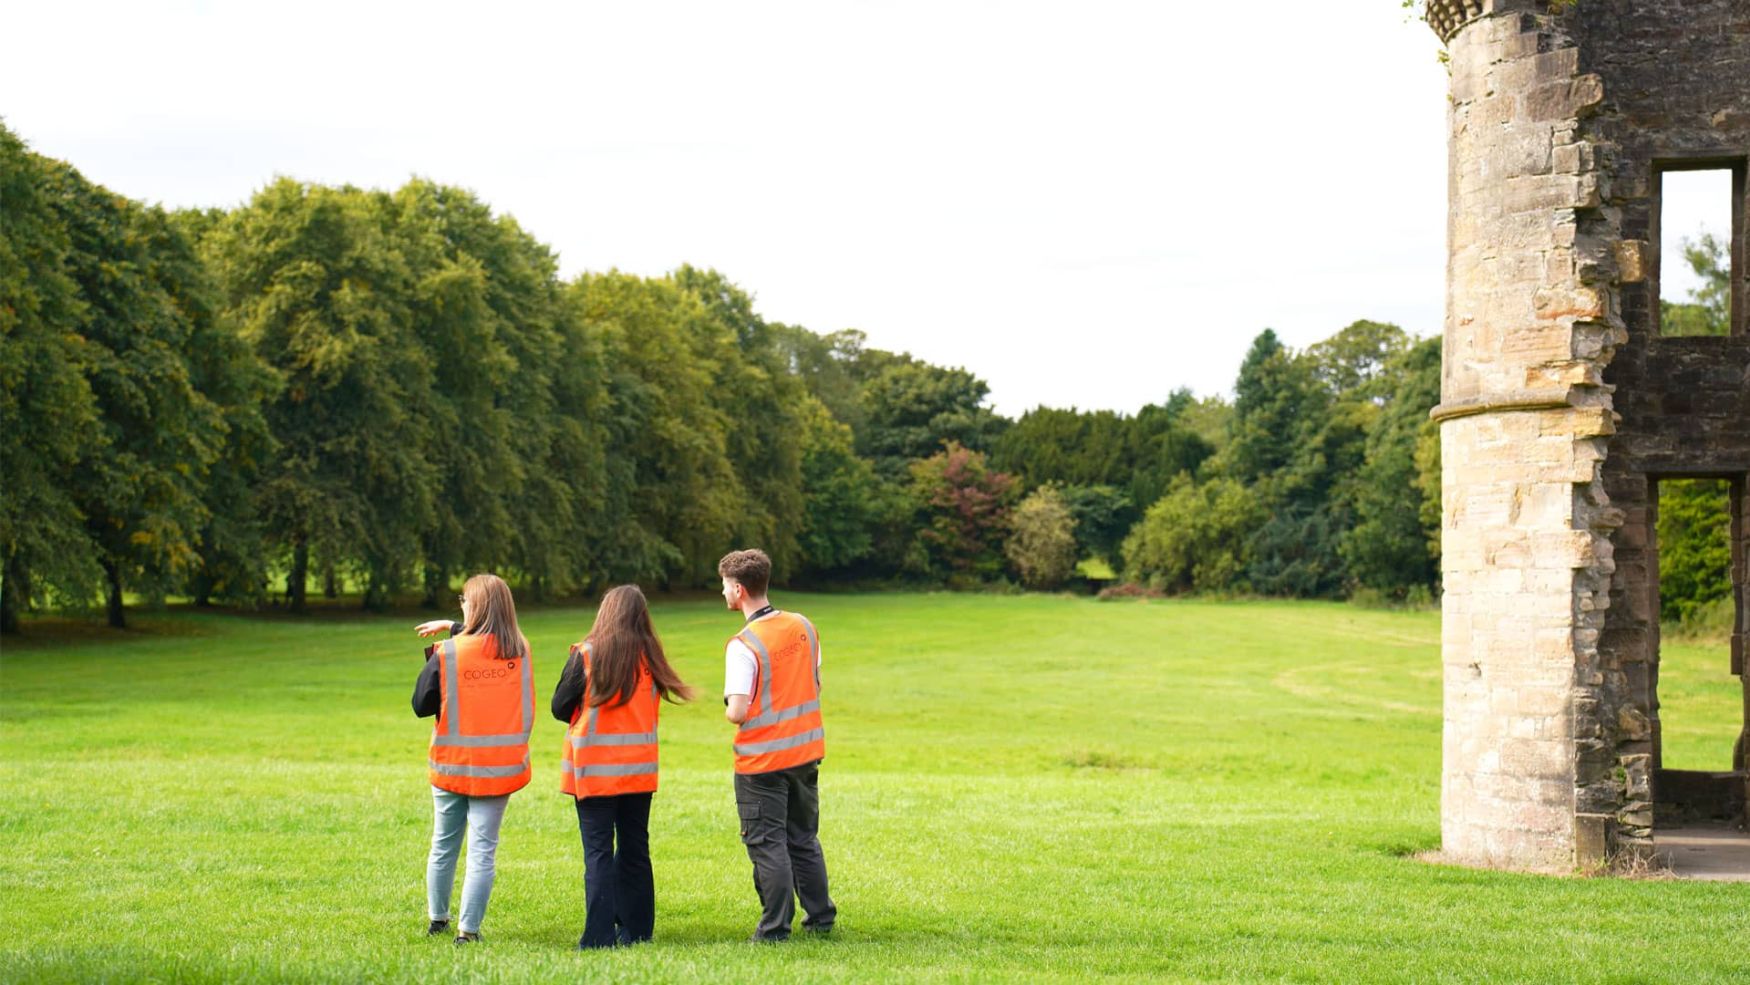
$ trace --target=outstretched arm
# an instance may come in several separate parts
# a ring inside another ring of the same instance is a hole
[[[415,627],[416,634],[422,637],[432,636],[442,632],[447,631],[453,636],[459,633],[461,624],[446,620],[432,620],[420,624]]]

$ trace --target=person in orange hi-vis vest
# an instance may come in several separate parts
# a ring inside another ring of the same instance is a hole
[[[776,610],[767,598],[772,563],[765,553],[757,549],[736,551],[723,557],[718,566],[726,606],[743,614],[746,624],[726,645],[726,719],[740,727],[734,740],[736,800],[741,836],[751,861],[762,913],[752,939],[777,942],[789,938],[797,896],[805,912],[804,931],[820,934],[831,933],[837,910],[829,895],[827,869],[818,837],[819,815],[818,770],[825,751],[820,702],[820,640],[812,624],[800,614]]]
[[[658,721],[661,698],[680,703],[694,694],[670,666],[653,627],[645,597],[635,584],[610,589],[604,596],[589,634],[573,647],[550,704],[553,716],[569,724],[562,754],[561,790],[574,797],[585,862],[585,926],[577,947],[584,949],[630,944],[652,939],[655,914],[653,873],[649,852],[648,822],[653,792],[658,788]]]
[[[428,751],[428,775],[434,798],[434,830],[427,870],[429,936],[448,931],[456,862],[465,827],[468,833],[468,856],[456,944],[476,942],[492,890],[499,833],[509,795],[527,785],[531,777],[528,742],[533,720],[533,668],[528,641],[519,631],[512,595],[506,583],[496,575],[482,574],[468,579],[459,598],[463,622],[431,621],[415,628],[424,637],[449,629],[452,638],[427,648],[427,662],[416,683],[412,706],[419,717],[437,716]]]

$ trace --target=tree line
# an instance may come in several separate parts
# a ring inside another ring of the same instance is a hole
[[[1084,539],[1081,550],[1121,559],[1124,577],[1168,592],[1248,593],[1304,597],[1338,597],[1360,591],[1398,600],[1431,598],[1438,578],[1439,445],[1428,411],[1439,401],[1439,339],[1416,340],[1394,325],[1363,320],[1347,326],[1326,340],[1296,353],[1268,329],[1255,338],[1236,378],[1233,401],[1195,400],[1183,392],[1132,417],[1041,409],[1025,415],[998,442],[995,459],[1041,489],[1031,496],[1061,498]]]
[[[417,179],[392,192],[277,180],[233,210],[163,210],[108,192],[0,128],[0,455],[6,486],[0,501],[0,622],[11,631],[30,608],[104,601],[111,624],[124,624],[126,596],[304,607],[349,585],[374,609],[411,590],[434,607],[466,571],[498,570],[537,599],[629,581],[660,587],[706,585],[726,548],[759,543],[786,584],[1064,585],[1089,561],[1158,591],[1422,599],[1437,591],[1438,443],[1427,413],[1439,397],[1439,340],[1416,340],[1395,326],[1361,320],[1300,353],[1263,331],[1241,365],[1232,401],[1178,391],[1134,414],[1041,407],[1009,421],[988,407],[986,383],[970,372],[874,348],[854,329],[824,334],[762,318],[748,293],[716,271],[685,266],[659,278],[607,271],[561,279],[553,251],[467,191]]]

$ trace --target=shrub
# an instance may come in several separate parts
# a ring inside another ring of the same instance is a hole
[[[1236,592],[1246,590],[1247,544],[1266,516],[1255,492],[1233,479],[1216,479],[1199,486],[1182,473],[1165,497],[1153,505],[1123,544],[1126,578],[1170,591]]]
[[[1158,589],[1132,582],[1127,582],[1105,588],[1098,593],[1097,599],[1101,601],[1132,599],[1160,599],[1166,597],[1165,593]]]
[[[1062,494],[1053,486],[1044,486],[1034,491],[1016,507],[1010,519],[1011,533],[1005,545],[1005,552],[1025,585],[1035,588],[1054,588],[1060,586],[1075,568],[1077,557],[1074,520]]]

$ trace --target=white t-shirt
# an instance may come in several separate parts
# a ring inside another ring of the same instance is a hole
[[[758,668],[757,656],[740,638],[732,638],[726,646],[725,685],[724,696],[745,695],[751,696]],[[817,640],[816,652],[818,669],[821,661]]]

